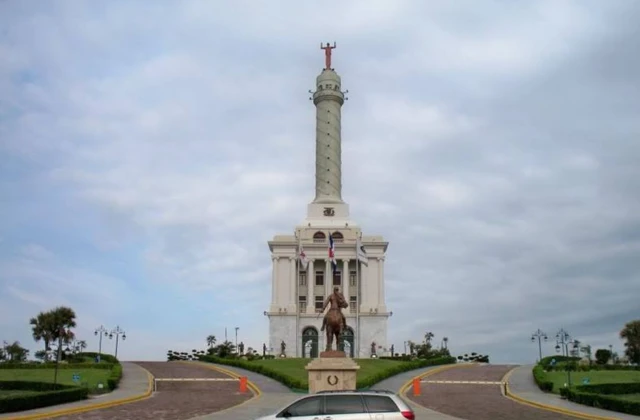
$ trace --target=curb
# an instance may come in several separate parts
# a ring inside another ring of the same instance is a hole
[[[517,403],[544,410],[588,420],[619,420],[614,417],[607,417],[589,414],[549,405],[526,399],[512,392],[509,388],[509,379],[512,373],[518,367],[515,367],[505,374],[503,378],[504,386],[504,396],[509,399]]]
[[[58,417],[71,414],[76,414],[101,409],[107,408],[139,401],[149,398],[153,392],[153,388],[154,376],[146,369],[138,365],[135,365],[143,369],[147,374],[147,390],[142,394],[111,401],[66,409],[43,413],[11,417],[11,420],[38,420]],[[45,409],[48,407],[43,407],[41,408]]]

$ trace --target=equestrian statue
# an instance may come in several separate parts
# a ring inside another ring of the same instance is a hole
[[[333,292],[326,300],[321,312],[318,316],[319,317],[326,309],[329,305],[329,309],[324,317],[321,331],[326,331],[326,347],[325,351],[331,351],[334,336],[336,340],[336,350],[339,346],[339,341],[342,334],[347,328],[346,319],[341,310],[343,308],[347,308],[348,304],[342,293],[340,291],[339,287],[335,286]]]

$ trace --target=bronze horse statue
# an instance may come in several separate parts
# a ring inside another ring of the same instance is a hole
[[[341,311],[342,308],[347,308],[348,304],[338,287],[334,287],[334,293],[328,297],[324,304],[322,312],[330,305],[329,311],[325,314],[321,331],[326,329],[326,347],[325,351],[331,351],[334,337],[336,341],[336,349],[338,349],[341,335],[346,328],[347,327],[345,318]]]

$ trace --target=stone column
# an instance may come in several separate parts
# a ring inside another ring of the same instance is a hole
[[[314,270],[314,259],[309,260],[307,275],[307,309],[306,314],[313,314],[314,312],[315,299],[314,292],[315,275]]]
[[[378,307],[382,308],[385,306],[384,285],[384,266],[385,258],[384,256],[379,259],[379,264],[378,287]]]
[[[278,281],[277,277],[278,261],[278,257],[276,256],[272,256],[272,305],[276,305],[278,298]]]
[[[350,298],[348,278],[349,278],[349,259],[345,259],[343,262],[343,267],[340,287],[343,294],[349,305],[350,303]],[[350,314],[350,306],[348,306],[345,311],[346,314]]]
[[[297,282],[296,269],[296,257],[289,257],[290,269],[289,292],[289,300],[288,304],[289,310],[294,307],[297,311],[298,298],[296,295],[296,291],[298,286]]]
[[[325,300],[332,292],[332,284],[333,278],[332,271],[331,262],[328,257],[326,260],[325,273]]]

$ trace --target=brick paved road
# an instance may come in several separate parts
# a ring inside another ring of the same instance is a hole
[[[446,384],[437,384],[421,383],[421,396],[414,397],[410,391],[408,395],[411,400],[427,408],[462,419],[474,420],[575,420],[575,417],[560,414],[519,404],[502,396],[500,385]],[[453,368],[425,378],[425,380],[454,380],[477,381],[499,381],[514,366],[486,365],[480,365],[472,367]]]
[[[151,398],[137,402],[114,407],[66,416],[56,418],[62,420],[157,420],[186,420],[197,416],[201,416],[234,406],[252,397],[253,393],[240,394],[238,391],[239,385],[237,381],[228,382],[224,381],[212,381],[210,382],[188,382],[183,384],[175,382],[159,382],[158,390]],[[186,365],[181,363],[153,362],[142,362],[138,364],[148,370],[157,378],[227,378],[229,377],[219,372],[194,365]]]

